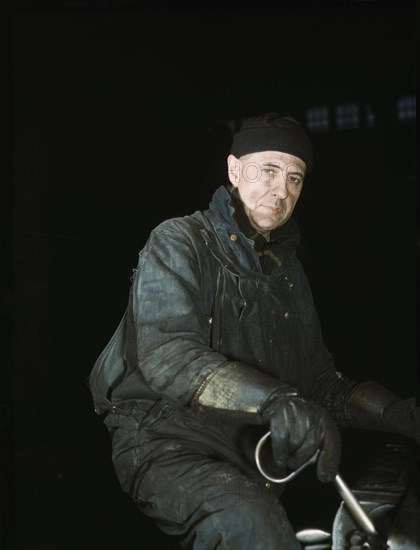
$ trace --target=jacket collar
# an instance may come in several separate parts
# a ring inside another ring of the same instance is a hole
[[[236,233],[241,232],[246,238],[254,243],[257,249],[260,249],[267,241],[264,237],[256,235],[256,231],[250,224],[241,204],[239,197],[235,197],[233,187],[220,186],[215,192],[209,206],[209,212],[214,225],[220,229],[232,233]],[[290,218],[286,223],[273,231],[270,235],[270,242],[279,245],[287,255],[293,255],[300,241],[300,234],[298,225],[294,218]]]

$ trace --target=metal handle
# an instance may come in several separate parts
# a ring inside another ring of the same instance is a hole
[[[353,518],[361,529],[368,534],[371,539],[376,542],[382,547],[386,547],[375,528],[372,522],[340,475],[338,473],[334,480],[334,484],[340,496],[349,510]],[[261,449],[264,444],[271,434],[269,430],[259,441],[256,447],[255,454],[255,460],[260,473],[268,480],[275,483],[287,483],[297,476],[300,472],[311,464],[315,463],[318,457],[320,450],[318,449],[312,457],[308,461],[285,477],[283,478],[274,478],[267,473],[262,466],[260,456]]]
[[[319,448],[315,453],[308,461],[292,472],[284,478],[275,478],[270,476],[264,469],[261,463],[260,455],[261,449],[264,444],[271,434],[271,431],[268,431],[259,441],[256,447],[255,454],[255,459],[257,467],[262,475],[267,479],[272,482],[281,484],[286,483],[290,481],[294,478],[303,470],[310,465],[316,462],[319,452]]]

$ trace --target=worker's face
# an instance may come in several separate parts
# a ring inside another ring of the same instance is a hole
[[[232,155],[228,156],[228,168],[229,178],[233,186],[237,188],[239,195],[251,224],[256,230],[265,235],[274,229],[282,225],[290,218],[301,192],[306,168],[305,162],[296,156],[276,151],[264,151],[243,156],[239,159]]]

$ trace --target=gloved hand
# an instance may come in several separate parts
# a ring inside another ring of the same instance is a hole
[[[287,467],[291,469],[295,469],[302,465],[313,456],[317,449],[321,449],[317,462],[317,478],[323,482],[329,482],[333,480],[338,471],[341,449],[341,440],[338,428],[325,410],[315,403],[296,396],[282,396],[270,404],[264,411],[264,417],[271,429],[271,441],[274,461],[279,468],[283,470]]]
[[[398,400],[393,402],[386,407],[383,413],[382,420],[382,425],[384,430],[401,434],[414,440],[418,444],[420,445],[420,408],[416,406],[416,398],[408,398],[410,399]]]
[[[347,399],[345,406],[345,414],[347,418],[348,425],[357,428],[387,431],[401,434],[412,439],[420,445],[420,410],[418,406],[416,408],[416,398],[403,399],[375,381],[366,381],[358,384],[352,389]]]

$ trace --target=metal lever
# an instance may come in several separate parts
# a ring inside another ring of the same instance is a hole
[[[256,447],[255,456],[255,460],[258,468],[261,474],[268,480],[272,482],[281,484],[286,483],[290,481],[294,478],[303,470],[312,464],[316,462],[319,452],[319,448],[315,453],[308,461],[285,477],[283,478],[275,478],[270,476],[263,468],[261,462],[260,455],[261,449],[264,444],[271,434],[271,431],[268,431],[265,435],[261,437]]]
[[[338,473],[334,480],[334,484],[340,496],[349,510],[353,518],[361,529],[368,534],[372,542],[383,548],[387,547],[376,530],[372,522],[355,497],[350,489]],[[299,473],[310,465],[315,463],[318,457],[320,450],[318,449],[312,457],[301,466],[283,478],[274,478],[267,473],[262,466],[260,456],[261,449],[264,444],[271,434],[269,430],[259,441],[256,447],[255,454],[255,460],[260,473],[268,480],[275,483],[287,483],[297,476]]]

